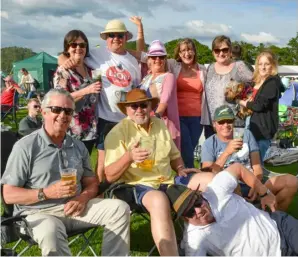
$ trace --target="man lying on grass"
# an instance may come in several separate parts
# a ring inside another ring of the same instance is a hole
[[[193,191],[181,185],[173,185],[168,188],[167,193],[175,211],[178,217],[183,217],[186,223],[182,245],[184,246],[186,256],[197,256],[201,255],[224,256],[293,256],[298,255],[298,220],[283,212],[275,211],[276,207],[276,197],[255,176],[241,165],[236,163],[216,175],[204,192]],[[261,205],[264,210],[266,205],[272,212],[269,213],[258,209],[238,195],[233,193],[238,184],[239,179],[243,180],[249,186],[261,197]]]

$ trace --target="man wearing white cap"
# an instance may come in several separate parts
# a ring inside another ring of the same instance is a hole
[[[129,53],[125,49],[125,43],[133,37],[132,33],[127,30],[125,24],[118,20],[112,20],[107,23],[104,31],[100,32],[100,37],[108,43],[106,47],[95,48],[90,50],[90,56],[85,58],[85,61],[88,66],[93,69],[100,70],[102,79],[103,89],[100,94],[99,97],[97,112],[98,118],[97,130],[98,138],[97,146],[98,152],[98,156],[97,173],[100,181],[103,181],[104,147],[104,137],[103,133],[106,127],[114,123],[118,123],[121,119],[125,118],[124,114],[119,111],[117,104],[120,100],[121,92],[127,92],[131,90],[133,86],[137,86],[140,82],[141,78],[141,72],[136,59]],[[67,59],[61,55],[59,58],[59,64],[62,64],[66,68],[73,68],[75,64],[74,60]]]

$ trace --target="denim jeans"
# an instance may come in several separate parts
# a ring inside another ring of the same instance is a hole
[[[201,117],[197,116],[181,116],[180,119],[181,141],[181,153],[185,166],[189,168],[194,168],[194,151],[196,146],[197,146],[199,139],[201,135],[203,126],[200,124],[201,120]]]
[[[258,147],[259,145],[260,156],[262,164],[263,164],[264,158],[269,147],[270,147],[271,141],[270,139],[265,139],[257,141]]]

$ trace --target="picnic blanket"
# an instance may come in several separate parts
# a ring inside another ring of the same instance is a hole
[[[267,151],[265,156],[264,161],[265,162],[274,166],[278,166],[291,164],[297,162],[298,162],[298,148],[289,148],[285,149],[279,148],[276,146],[271,146]]]

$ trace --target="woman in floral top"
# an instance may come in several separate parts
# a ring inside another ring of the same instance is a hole
[[[225,89],[231,79],[240,82],[252,82],[253,73],[252,72],[243,61],[234,61],[231,54],[232,44],[230,38],[223,36],[217,36],[212,43],[212,52],[216,62],[211,64],[210,65],[207,70],[207,76],[205,88],[205,95],[207,104],[208,112],[202,112],[201,124],[206,125],[204,126],[205,134],[206,139],[213,134],[212,122],[215,110],[218,107],[225,104],[230,106],[233,110],[236,105],[232,105],[226,102],[224,94]]]
[[[86,36],[81,30],[72,30],[65,35],[64,42],[64,50],[63,54],[69,58],[69,60],[76,63],[76,68],[66,70],[63,66],[59,66],[54,77],[54,88],[62,88],[70,92],[76,103],[74,115],[70,125],[69,131],[70,135],[84,143],[90,154],[91,154],[96,138],[96,127],[95,108],[97,96],[93,94],[99,94],[102,86],[100,82],[91,83],[91,71],[84,63],[84,58],[88,55],[89,49],[89,44]]]

